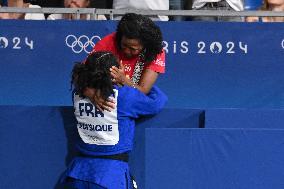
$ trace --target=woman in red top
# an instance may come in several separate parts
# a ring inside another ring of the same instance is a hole
[[[163,40],[161,30],[150,18],[133,13],[126,13],[119,22],[117,27],[116,32],[109,34],[96,44],[93,51],[110,51],[119,58],[120,68],[114,67],[110,69],[115,82],[118,84],[131,86],[146,94],[148,93],[157,79],[159,74],[165,72],[165,53],[163,49],[162,42]],[[109,102],[105,102],[99,99],[93,99],[103,109],[108,109],[113,106]]]

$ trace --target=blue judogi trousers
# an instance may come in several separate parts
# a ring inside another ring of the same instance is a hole
[[[67,169],[63,177],[61,182],[64,188],[73,189],[133,189],[133,181],[130,174],[128,163],[120,160],[105,159],[97,158],[80,157],[76,157],[70,164]]]

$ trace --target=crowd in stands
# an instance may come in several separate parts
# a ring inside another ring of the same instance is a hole
[[[89,0],[64,0],[63,4],[64,8],[89,8],[93,7],[91,1]],[[76,15],[74,14],[51,14],[46,18],[49,20],[66,19],[71,19],[69,20],[76,19]],[[81,16],[80,14],[80,19],[85,20],[90,20],[90,15],[86,14],[82,14]],[[103,15],[99,15],[98,18],[98,20],[106,20],[106,17]]]
[[[82,8],[91,8],[114,9],[127,9],[150,10],[225,10],[234,11],[253,10],[284,11],[284,0],[47,0],[0,0],[0,6],[17,7],[27,7],[32,8],[49,7]],[[179,21],[187,20],[194,21],[241,21],[254,22],[258,21],[267,22],[284,22],[284,17],[249,17],[245,18],[241,17],[207,16],[186,17],[182,16],[168,16],[160,15],[158,16],[151,16],[152,20],[166,21],[170,20]],[[0,13],[0,19],[24,19],[41,20],[46,19],[50,20],[63,19],[76,19],[76,15],[70,14],[55,14],[47,15],[35,13],[20,14],[14,13]],[[86,20],[90,19],[90,15],[80,15],[80,19]],[[97,19],[100,20],[106,20],[109,18],[103,15],[99,15]],[[121,19],[117,15],[114,19]]]

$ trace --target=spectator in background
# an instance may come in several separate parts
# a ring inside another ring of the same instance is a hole
[[[91,0],[64,0],[64,7],[67,8],[90,8],[91,6]],[[75,14],[52,14],[47,17],[48,20],[66,19],[70,20],[75,19],[77,15]],[[90,15],[86,14],[81,14],[80,17],[81,20],[90,20]],[[98,20],[106,20],[106,17],[103,15],[99,15],[98,18]]]
[[[244,5],[243,0],[193,0],[192,3],[192,9],[195,10],[213,10],[217,11],[221,10],[234,11],[241,11],[244,9]],[[197,16],[192,18],[193,21],[243,21],[243,18],[241,17],[217,17],[211,16],[213,17],[203,16]]]
[[[113,9],[131,9],[148,10],[169,10],[169,0],[113,0]],[[155,17],[157,16],[151,16],[150,18],[153,20],[157,21],[158,20],[163,21],[167,21],[169,20],[168,16],[161,16]],[[119,19],[122,17],[115,17],[115,19]]]
[[[33,3],[31,4],[35,4],[38,5],[42,7],[49,7],[58,8],[63,7],[63,0],[28,0]],[[51,14],[45,14],[45,18],[46,18]]]
[[[2,14],[0,14],[0,18],[3,19],[17,19],[34,20],[45,20],[45,18],[44,14],[40,13],[25,13],[27,14],[21,13],[4,13],[4,15]],[[26,3],[22,0],[8,0],[8,6],[10,7],[27,8],[41,8],[40,6],[31,4],[30,3]]]
[[[120,69],[116,68],[112,69],[112,75],[116,83],[122,85],[127,85],[136,88],[145,94],[148,94],[159,75],[159,73],[165,73],[165,53],[162,44],[162,34],[160,28],[148,17],[133,13],[126,13],[119,22],[116,30],[117,31],[106,36],[100,41],[96,43],[93,51],[110,51],[118,58],[121,64]],[[109,103],[97,98],[94,100],[100,109],[107,109],[110,107]]]
[[[276,11],[283,12],[284,10],[284,0],[264,0],[263,4],[260,8],[259,10],[268,11]],[[284,17],[247,17],[246,20],[248,22],[259,22],[284,22]]]

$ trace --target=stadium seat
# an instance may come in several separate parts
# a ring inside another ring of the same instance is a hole
[[[244,3],[244,10],[258,10],[263,4],[263,0],[245,0]]]

